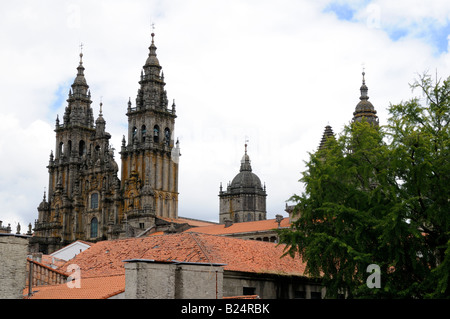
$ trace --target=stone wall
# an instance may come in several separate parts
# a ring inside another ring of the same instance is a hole
[[[204,299],[222,299],[223,295],[222,291],[223,283],[223,268],[219,265],[204,263],[188,263],[172,261],[136,260],[128,260],[125,266],[126,276],[125,295],[125,299],[193,299],[197,298]]]
[[[23,290],[26,284],[27,270],[28,236],[8,234],[0,234],[0,299],[18,299],[22,298]]]
[[[275,274],[251,273],[247,273],[235,271],[225,271],[224,278],[223,297],[229,297],[247,295],[256,295],[262,299],[306,299],[323,298],[326,293],[320,282],[306,277],[281,275]]]

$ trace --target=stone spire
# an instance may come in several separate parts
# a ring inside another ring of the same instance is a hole
[[[99,114],[98,116],[95,123],[96,125],[96,135],[97,137],[102,136],[105,134],[106,122],[104,118],[103,119],[102,108],[103,104],[101,101],[100,106]]]
[[[77,75],[72,85],[73,91],[73,93],[78,93],[86,94],[89,87],[87,84],[84,74],[84,72],[85,68],[84,68],[82,59],[83,57],[83,53],[80,53],[80,60],[79,65],[77,68]],[[80,88],[80,91],[75,90]]]
[[[67,101],[68,105],[65,110],[64,117],[64,126],[75,125],[86,127],[93,128],[94,122],[93,112],[91,106],[91,96],[87,82],[84,74],[83,57],[83,53],[80,53],[80,61],[77,70],[77,74],[71,87]]]
[[[240,172],[244,171],[248,171],[250,172],[252,171],[250,158],[249,157],[247,153],[247,144],[245,144],[245,153],[241,160]]]
[[[136,110],[138,111],[146,109],[157,109],[167,111],[168,109],[168,104],[167,93],[164,88],[165,86],[163,71],[156,54],[156,49],[154,38],[156,34],[152,33],[152,38],[148,56],[142,71],[139,82],[140,86],[136,100]],[[128,113],[132,110],[129,102],[128,109]],[[174,115],[174,108],[172,112]]]
[[[149,55],[147,59],[144,67],[146,66],[150,66],[159,67],[160,70],[161,68],[159,61],[156,54],[157,47],[155,46],[154,39],[155,35],[153,32],[151,35],[152,39],[151,44],[149,48]]]
[[[361,95],[360,97],[360,101],[357,105],[355,109],[353,120],[355,122],[361,122],[364,117],[367,122],[378,126],[378,118],[376,114],[377,113],[369,99],[368,93],[368,89],[365,83],[365,73],[363,70],[362,74],[363,78],[362,79],[362,85],[360,88]]]
[[[322,150],[326,148],[326,141],[330,138],[334,138],[334,134],[332,129],[330,125],[327,125],[325,128],[321,141],[319,146],[319,150]]]

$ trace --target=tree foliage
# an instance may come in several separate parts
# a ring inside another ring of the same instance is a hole
[[[289,229],[280,231],[280,242],[287,244],[286,253],[291,255],[300,254],[305,262],[308,275],[324,278],[328,297],[335,297],[344,292],[348,298],[441,298],[450,296],[450,162],[449,128],[450,80],[432,82],[431,76],[424,74],[411,87],[422,91],[424,96],[389,106],[389,118],[387,126],[376,127],[366,122],[354,122],[347,126],[339,137],[328,139],[326,147],[311,155],[301,179],[305,186],[304,192],[291,198],[296,204],[294,212],[298,217]],[[370,263],[380,266],[381,288],[369,288],[366,281],[370,273],[365,271]]]

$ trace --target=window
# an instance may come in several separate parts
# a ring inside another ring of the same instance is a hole
[[[93,193],[91,196],[91,209],[98,209],[98,193]]]
[[[142,141],[144,144],[146,137],[146,132],[147,134],[146,127],[145,125],[142,125],[141,132],[142,136],[141,139],[142,137]]]
[[[256,288],[254,287],[243,287],[243,295],[255,295],[256,293]]]
[[[248,213],[247,216],[247,221],[252,221],[252,217],[251,213]]]
[[[136,141],[137,133],[137,128],[135,127],[133,127],[132,132],[132,140],[133,142]]]
[[[79,143],[79,156],[82,156],[86,154],[86,145],[84,141],[82,139]]]
[[[97,218],[93,217],[95,218],[92,218],[91,223],[91,238],[94,238],[98,237],[98,222]]]
[[[155,143],[159,143],[159,138],[160,130],[158,125],[155,125],[153,131],[153,138]]]
[[[165,133],[165,143],[166,145],[170,145],[171,135],[170,129],[169,128],[165,128],[164,135]]]

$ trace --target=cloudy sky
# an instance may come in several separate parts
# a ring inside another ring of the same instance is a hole
[[[327,123],[338,133],[349,122],[360,95],[361,73],[364,66],[370,99],[378,112],[381,124],[386,123],[388,106],[419,94],[410,90],[409,83],[426,71],[443,79],[450,75],[449,35],[450,31],[450,1],[380,1],[221,0],[174,0],[166,1],[130,0],[52,1],[0,0],[0,220],[14,228],[20,222],[23,232],[37,217],[37,207],[48,184],[47,166],[51,149],[55,149],[54,125],[57,114],[63,115],[70,86],[75,78],[82,43],[86,78],[91,90],[95,118],[102,98],[103,112],[120,167],[119,151],[122,137],[127,131],[127,99],[135,101],[141,69],[147,58],[153,23],[158,57],[163,68],[169,100],[175,99],[178,115],[174,135],[179,138],[182,152],[179,179],[179,216],[218,221],[218,195],[220,183],[227,184],[238,173],[246,139],[253,170],[267,186],[268,219],[284,212],[285,202],[291,195],[303,191],[299,179],[309,152],[316,150]]]

